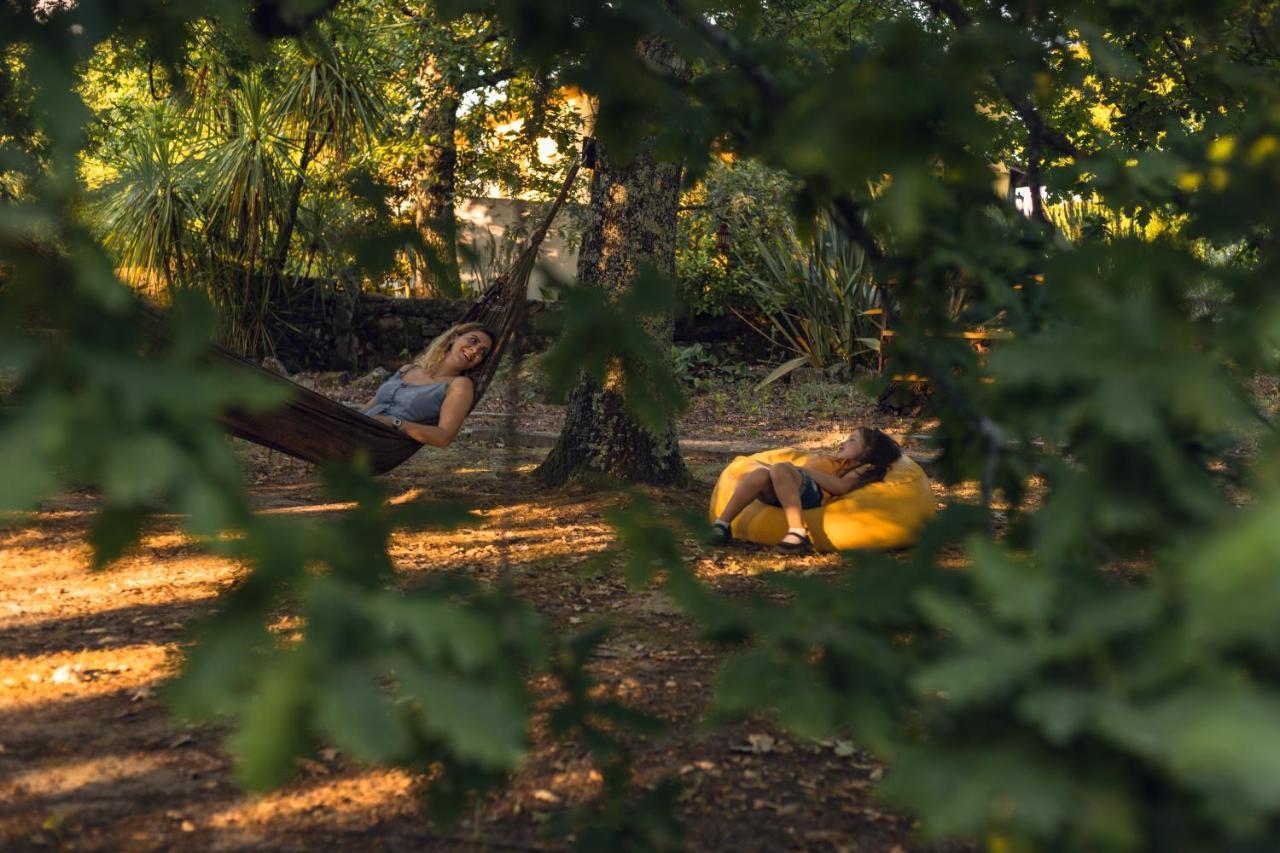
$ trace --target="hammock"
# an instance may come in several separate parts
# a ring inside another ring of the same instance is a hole
[[[265,381],[289,386],[293,396],[285,406],[269,411],[228,410],[222,417],[223,424],[235,436],[309,462],[351,459],[364,451],[375,473],[384,473],[401,464],[421,448],[422,444],[376,419],[301,386],[216,344],[212,349],[213,359],[244,370],[256,371]],[[475,384],[474,407],[490,385],[501,357],[526,312],[528,282],[547,231],[566,200],[582,161],[575,160],[559,193],[539,227],[508,270],[497,277],[458,322],[480,322],[495,335],[487,361],[469,374]]]

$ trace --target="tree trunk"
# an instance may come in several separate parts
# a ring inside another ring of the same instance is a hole
[[[593,222],[584,236],[577,272],[579,282],[598,287],[615,296],[624,291],[645,261],[666,275],[673,275],[681,165],[657,162],[650,150],[643,149],[629,164],[616,163],[602,147],[599,151],[591,188]],[[623,377],[615,364],[600,385],[585,376],[570,394],[565,424],[555,446],[536,473],[546,484],[558,484],[582,475],[597,474],[657,485],[682,485],[690,479],[680,453],[673,418],[655,433],[633,420],[623,404]],[[675,319],[670,315],[646,322],[646,330],[665,353],[670,351]],[[661,42],[650,42],[641,48],[651,59],[672,62],[672,54]]]
[[[415,295],[454,298],[463,295],[457,254],[457,231],[455,215],[457,152],[455,136],[460,98],[457,92],[435,73],[433,65],[429,63],[422,76],[435,91],[419,117],[418,133],[425,144],[424,155],[415,163],[412,196],[416,226],[429,254],[415,265]]]
[[[267,277],[283,278],[284,272],[292,237],[296,228],[300,205],[300,200],[309,164],[318,152],[316,129],[313,124],[307,128],[296,174],[290,190],[289,200],[273,252],[267,265]]]

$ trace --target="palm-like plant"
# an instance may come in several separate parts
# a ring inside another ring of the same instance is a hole
[[[226,342],[248,353],[268,349],[267,320],[277,299],[296,229],[321,219],[302,215],[308,173],[323,153],[344,160],[354,145],[369,144],[387,113],[375,69],[378,61],[360,52],[364,41],[355,36],[344,51],[330,35],[337,24],[281,48],[269,63],[254,63],[210,31],[196,28],[193,51],[194,63],[180,115],[174,100],[147,121],[129,124],[125,153],[115,167],[119,178],[107,188],[97,212],[106,241],[123,263],[170,282],[199,278],[220,308]],[[308,259],[324,243],[308,234]]]
[[[754,294],[758,309],[768,319],[773,331],[797,355],[772,372],[761,384],[769,384],[802,365],[823,368],[842,363],[851,365],[861,356],[879,350],[880,340],[876,309],[881,308],[881,295],[873,280],[863,250],[850,240],[827,214],[816,219],[811,235],[805,240],[790,228],[770,244],[760,243],[760,255],[765,265],[764,274],[753,277],[757,287]]]
[[[265,237],[269,236],[272,212],[281,209],[286,183],[282,167],[287,158],[289,142],[282,133],[279,112],[273,109],[268,89],[259,75],[252,74],[227,99],[227,128],[225,137],[210,144],[202,156],[201,175],[207,230],[214,241],[232,249],[232,256],[251,261],[257,257]]]
[[[269,273],[277,276],[283,273],[290,243],[298,221],[298,211],[308,168],[318,154],[327,147],[340,157],[344,157],[353,143],[371,141],[388,112],[368,64],[353,62],[340,50],[335,42],[319,31],[296,43],[293,50],[297,52],[296,73],[289,79],[276,105],[282,120],[301,135],[299,156],[271,259]]]
[[[193,195],[191,168],[181,151],[182,123],[168,107],[161,107],[142,114],[113,165],[117,178],[101,189],[94,211],[106,245],[114,252],[121,265],[148,284],[159,278],[169,288],[183,279],[191,252],[187,235],[188,224],[198,217]]]
[[[227,100],[225,137],[211,145],[203,155],[200,173],[204,191],[205,231],[215,259],[210,279],[210,291],[223,311],[233,344],[247,351],[257,351],[263,343],[265,313],[270,302],[269,281],[258,272],[272,233],[273,215],[286,206],[286,182],[280,165],[287,161],[288,141],[282,134],[279,113],[273,109],[269,92],[260,75],[249,75]],[[232,274],[221,268],[223,258],[232,261]]]

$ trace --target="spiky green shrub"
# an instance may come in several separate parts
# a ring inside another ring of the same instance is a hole
[[[769,322],[764,332],[797,354],[769,375],[761,384],[767,384],[804,365],[820,369],[842,364],[852,366],[879,351],[881,325],[878,312],[883,298],[873,279],[864,251],[850,240],[828,215],[818,216],[805,233],[790,226],[771,242],[760,241],[759,254],[764,270],[754,278],[756,287],[752,294],[758,314]]]

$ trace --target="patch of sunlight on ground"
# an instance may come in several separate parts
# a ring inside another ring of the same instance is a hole
[[[333,513],[350,510],[356,507],[355,502],[343,502],[341,503],[312,503],[304,505],[281,507],[260,508],[258,512],[263,515],[305,515],[327,513]]]
[[[502,473],[507,469],[496,467],[481,467],[467,466],[465,467],[458,467],[453,469],[452,473],[459,476],[474,475],[489,475]]]
[[[28,723],[35,725],[39,723],[37,712],[30,720],[23,720],[24,714],[49,703],[88,699],[126,690],[136,702],[149,698],[158,679],[165,677],[173,671],[172,653],[177,650],[177,644],[140,643],[93,650],[63,651],[46,654],[0,658],[0,711],[4,711],[7,729],[16,730]]]
[[[81,620],[127,608],[138,608],[136,623],[146,626],[158,625],[160,617],[149,617],[145,612],[149,597],[163,592],[167,608],[209,602],[244,574],[244,570],[227,559],[201,554],[174,554],[163,548],[134,553],[97,572],[91,571],[91,551],[87,546],[72,553],[42,549],[8,549],[0,559],[0,597],[13,597],[5,611],[0,609],[0,630],[30,627],[59,618],[73,610]],[[33,577],[45,581],[24,591],[20,599],[12,591]],[[85,647],[100,644],[101,638],[90,633],[80,640]]]
[[[373,813],[389,808],[396,813],[405,810],[412,804],[414,791],[418,784],[418,778],[404,771],[380,769],[356,775],[317,781],[301,789],[292,788],[253,798],[247,802],[242,800],[192,817],[196,825],[216,829],[242,829],[257,826],[265,827],[286,816],[309,816],[319,819],[346,814]]]
[[[129,752],[123,754],[107,755],[84,759],[56,759],[33,763],[9,777],[7,786],[12,797],[18,791],[25,797],[55,797],[75,794],[79,789],[109,787],[135,777],[161,769],[167,762],[167,757],[162,753]]]

